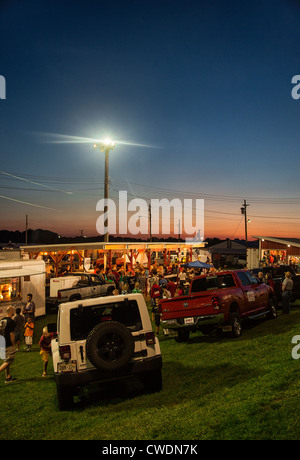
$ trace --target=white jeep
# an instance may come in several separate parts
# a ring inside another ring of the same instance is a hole
[[[162,378],[161,374],[162,362],[160,347],[157,337],[155,337],[146,304],[142,294],[123,295],[95,298],[64,303],[59,306],[57,324],[57,338],[52,340],[51,345],[55,378],[57,387],[58,405],[60,410],[67,409],[73,405],[73,398],[79,388],[87,384],[119,379],[134,375],[138,376],[147,391],[160,391],[162,387]],[[53,329],[53,325],[49,325],[48,330]]]

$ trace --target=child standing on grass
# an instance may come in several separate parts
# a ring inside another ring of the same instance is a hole
[[[51,357],[51,341],[54,337],[54,333],[49,333],[47,327],[43,327],[43,333],[40,339],[39,343],[40,349],[41,347],[40,354],[42,359],[43,365],[43,370],[42,377],[46,377],[47,373],[47,369],[49,358],[50,355]]]
[[[24,326],[25,330],[24,335],[25,339],[25,343],[27,346],[26,351],[30,351],[32,346],[33,340],[34,324],[32,320],[33,319],[28,319]]]

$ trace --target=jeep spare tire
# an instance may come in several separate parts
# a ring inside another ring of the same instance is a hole
[[[121,369],[126,366],[133,357],[134,349],[134,341],[131,332],[122,324],[118,322],[110,321],[99,324],[92,329],[87,338],[86,343],[86,350],[89,361],[97,368],[104,371],[115,371]]]

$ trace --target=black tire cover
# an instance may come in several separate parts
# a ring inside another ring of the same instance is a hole
[[[106,371],[115,371],[121,369],[127,365],[133,356],[134,350],[134,341],[131,333],[126,326],[121,323],[113,321],[109,321],[97,325],[92,329],[87,338],[86,343],[86,351],[89,361],[98,369]]]

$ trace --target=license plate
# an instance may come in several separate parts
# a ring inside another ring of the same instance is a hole
[[[58,373],[62,373],[75,372],[76,370],[76,362],[72,362],[74,361],[66,363],[64,362],[58,363]]]
[[[194,324],[194,318],[192,317],[188,317],[190,318],[186,318],[185,317],[184,322],[186,325],[190,324]]]

